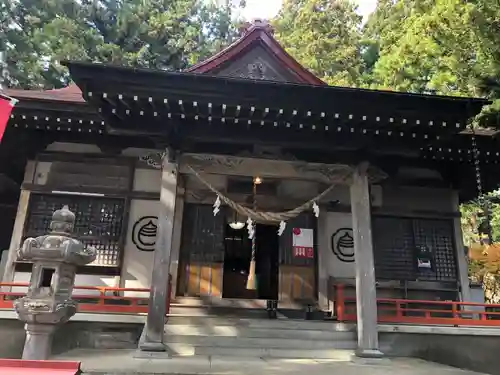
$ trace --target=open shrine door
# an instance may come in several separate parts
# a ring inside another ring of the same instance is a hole
[[[225,249],[224,244],[226,217],[225,213],[226,207],[221,207],[221,211],[214,217],[212,205],[190,203],[186,203],[184,207],[177,288],[176,294],[180,296],[199,297],[203,296],[222,297],[222,285],[224,258]]]

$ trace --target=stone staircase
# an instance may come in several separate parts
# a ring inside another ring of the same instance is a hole
[[[268,319],[263,309],[217,309],[212,307],[208,310],[199,307],[186,309],[174,309],[165,327],[165,341],[172,356],[215,356],[285,358],[334,359],[338,358],[339,353],[348,350],[354,350],[356,346],[356,334],[352,327],[330,321],[315,321],[299,319],[291,319],[279,314],[278,319],[274,320]]]

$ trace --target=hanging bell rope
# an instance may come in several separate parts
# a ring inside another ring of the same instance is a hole
[[[251,259],[249,269],[249,273],[247,278],[246,289],[249,290],[257,290],[256,271],[256,227],[255,223],[252,223],[253,229],[253,235],[251,239]],[[252,206],[253,210],[256,211],[257,207],[257,185],[254,179],[253,185],[252,196],[253,201]]]
[[[287,221],[296,217],[301,213],[311,208],[315,202],[319,201],[335,187],[335,186],[344,181],[352,174],[352,169],[345,173],[340,175],[328,188],[318,195],[292,210],[284,212],[260,212],[241,205],[228,198],[214,187],[207,181],[196,171],[192,167],[188,165],[187,168],[192,171],[195,176],[209,189],[220,197],[220,199],[239,214],[250,218],[256,222],[261,223],[268,223],[277,224],[283,221]]]

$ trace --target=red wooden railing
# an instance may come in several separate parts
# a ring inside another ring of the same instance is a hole
[[[78,312],[106,313],[125,313],[129,314],[148,313],[148,306],[150,289],[146,288],[122,288],[98,286],[75,286],[73,293],[72,298],[78,302]],[[13,310],[13,300],[25,296],[25,292],[0,291],[0,310]],[[0,283],[0,288],[28,288],[28,283]],[[142,296],[136,297],[122,295],[126,293],[133,293],[142,294]],[[170,276],[167,296],[171,297],[171,278]],[[168,298],[166,308],[166,313],[169,314],[170,304],[170,298]],[[93,294],[89,293],[92,290]]]
[[[377,298],[378,323],[397,323],[421,325],[478,326],[500,326],[500,304],[485,304],[469,302],[441,301],[417,300],[382,298]],[[337,320],[343,322],[347,322],[356,321],[356,297],[345,297],[345,286],[340,283],[334,286],[334,303]]]

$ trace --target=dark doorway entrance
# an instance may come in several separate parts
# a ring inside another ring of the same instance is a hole
[[[222,297],[227,298],[278,300],[279,248],[279,243],[277,233],[277,227],[273,226],[258,224],[256,230],[256,266],[257,290],[250,290],[246,289],[246,284],[248,276],[251,257],[251,241],[248,237],[248,233],[246,227],[239,229],[233,229],[228,225],[226,226],[225,247],[223,277],[223,290]]]

